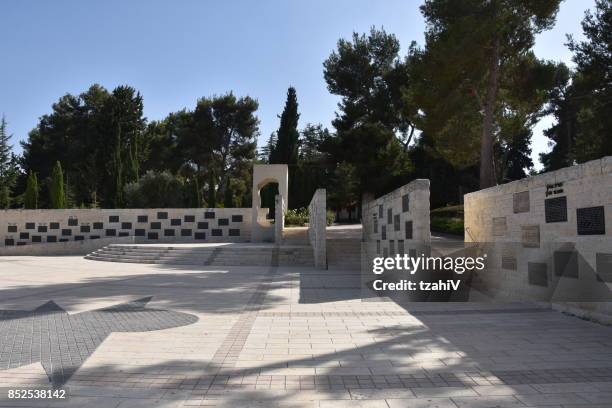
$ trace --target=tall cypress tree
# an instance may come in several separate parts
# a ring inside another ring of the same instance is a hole
[[[10,205],[12,188],[15,182],[16,172],[15,163],[11,154],[11,150],[12,146],[8,143],[11,137],[7,131],[7,125],[4,115],[0,120],[0,208],[8,208]]]
[[[270,163],[276,163],[293,165],[297,164],[298,154],[299,133],[297,128],[299,119],[297,96],[295,88],[289,87],[287,93],[287,97],[284,109],[280,117],[280,125],[276,135],[277,139],[276,144],[270,156]]]
[[[38,202],[39,190],[37,177],[36,173],[32,172],[28,176],[27,180],[26,189],[24,195],[24,207],[27,209],[38,209]]]
[[[52,171],[50,189],[49,187],[50,199],[49,201],[52,209],[61,209],[66,207],[66,199],[64,187],[64,180],[63,171],[60,162],[56,161],[55,165]]]

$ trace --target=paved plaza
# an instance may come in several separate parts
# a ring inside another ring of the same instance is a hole
[[[351,272],[294,267],[211,267],[129,264],[88,261],[80,257],[0,257],[0,387],[6,394],[6,387],[48,386],[50,380],[69,389],[70,400],[59,402],[37,402],[0,399],[0,406],[43,407],[186,407],[209,406],[236,407],[416,407],[420,408],[507,407],[612,407],[612,328],[570,316],[531,304],[415,303],[405,305],[382,301],[361,301],[360,276]]]

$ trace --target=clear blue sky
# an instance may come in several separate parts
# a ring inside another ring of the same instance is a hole
[[[278,127],[277,115],[282,111],[287,87],[292,84],[297,89],[301,115],[300,127],[309,122],[331,124],[338,99],[328,93],[322,74],[322,63],[334,48],[338,38],[350,36],[353,31],[364,32],[374,25],[396,34],[404,48],[413,40],[423,44],[424,23],[418,9],[421,1],[403,0],[214,0],[154,0],[105,1],[59,0],[49,1],[1,0],[0,9],[0,114],[5,114],[16,145],[27,136],[41,115],[50,112],[52,103],[65,93],[80,93],[96,82],[110,89],[122,84],[132,85],[143,94],[145,114],[148,119],[161,119],[170,112],[193,107],[199,97],[232,91],[237,95],[249,95],[258,99],[261,136],[258,144],[264,144],[270,133]],[[580,22],[586,9],[593,6],[594,0],[566,0],[561,6],[556,27],[538,37],[535,52],[541,58],[570,62],[570,54],[564,45],[566,32],[581,35]],[[550,125],[552,119],[546,119],[535,128],[534,155],[548,149],[540,131]]]

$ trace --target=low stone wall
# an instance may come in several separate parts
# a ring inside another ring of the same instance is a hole
[[[428,250],[431,239],[430,228],[430,182],[426,179],[417,179],[383,196],[363,204],[362,217],[364,248],[363,253],[368,256],[362,266],[371,269],[371,256],[393,257],[397,254],[408,254],[412,257],[419,256],[424,252]]]
[[[314,194],[309,205],[309,218],[308,235],[310,244],[313,249],[315,267],[319,269],[327,269],[326,226],[327,226],[326,213],[326,189],[317,189]]]
[[[75,255],[83,256],[91,253],[111,244],[131,244],[137,242],[135,237],[131,236],[129,237],[117,237],[109,238],[91,239],[80,241],[70,241],[54,243],[43,243],[34,245],[18,246],[8,246],[0,247],[0,256],[66,256]]]
[[[468,194],[464,196],[465,224],[465,241],[483,243],[488,256],[486,271],[478,274],[479,285],[488,295],[502,299],[548,301],[565,310],[580,309],[585,317],[600,317],[602,313],[612,314],[610,284],[612,275],[612,156]]]
[[[215,208],[209,209],[198,208],[194,209],[75,209],[53,210],[0,210],[0,248],[81,241],[133,237],[142,242],[248,242],[251,237],[251,208]],[[259,209],[264,214],[268,209]]]

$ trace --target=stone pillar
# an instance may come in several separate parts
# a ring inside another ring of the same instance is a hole
[[[274,233],[275,238],[274,239],[276,244],[278,245],[282,244],[284,224],[285,204],[283,196],[279,194],[275,196],[275,222],[274,227],[275,235]]]

